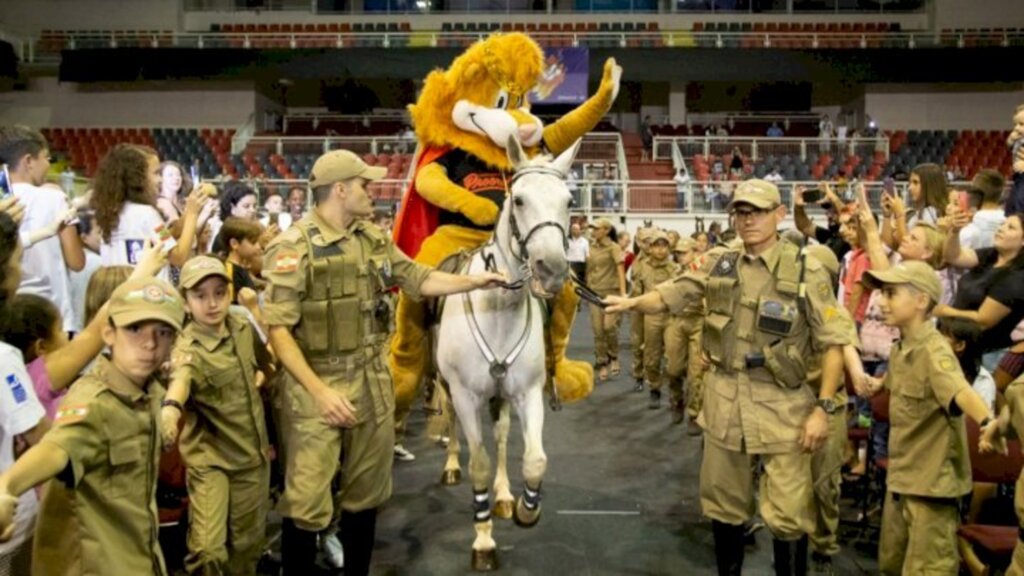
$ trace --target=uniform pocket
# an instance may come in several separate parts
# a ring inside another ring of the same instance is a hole
[[[728,337],[729,328],[732,318],[724,314],[712,313],[705,318],[704,331],[703,335],[705,349],[712,361],[719,365],[724,365],[727,360],[731,359],[732,339]]]
[[[330,318],[333,328],[333,335],[336,340],[336,352],[350,352],[356,350],[359,345],[359,325],[361,316],[359,300],[354,298],[349,298],[332,302],[330,308]]]
[[[305,351],[317,353],[327,352],[329,344],[328,339],[329,333],[328,329],[330,319],[328,313],[329,306],[327,301],[305,301],[300,304],[302,317],[297,333]]]
[[[130,437],[112,440],[108,450],[108,457],[110,466],[109,487],[109,493],[111,497],[118,497],[127,495],[139,489],[145,489],[143,480],[138,473],[139,468],[143,465],[143,438]]]
[[[765,364],[777,385],[786,389],[797,389],[805,384],[807,375],[806,364],[796,347],[789,345],[783,341],[764,347]]]

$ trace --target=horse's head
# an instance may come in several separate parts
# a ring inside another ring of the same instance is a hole
[[[505,208],[513,249],[513,255],[529,266],[532,278],[530,287],[535,296],[546,298],[554,297],[561,289],[568,276],[569,268],[567,257],[567,231],[569,227],[569,209],[573,200],[565,180],[580,144],[580,140],[553,160],[547,154],[528,159],[516,137],[510,135],[506,151],[514,171]]]

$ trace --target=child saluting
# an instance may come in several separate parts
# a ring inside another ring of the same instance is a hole
[[[167,574],[158,539],[158,516],[155,496],[161,447],[159,416],[164,389],[153,377],[167,359],[184,317],[182,299],[166,281],[150,278],[130,280],[115,290],[108,304],[109,321],[101,333],[110,353],[99,357],[91,370],[73,385],[58,410],[52,430],[0,477],[0,540],[9,536],[17,496],[52,478],[38,516],[33,555],[33,572],[46,575],[79,574]]]

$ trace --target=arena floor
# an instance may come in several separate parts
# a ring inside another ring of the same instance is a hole
[[[684,426],[672,426],[667,408],[654,411],[647,409],[647,395],[633,392],[631,379],[625,374],[597,386],[591,398],[557,413],[547,412],[544,439],[549,462],[544,484],[543,516],[539,524],[530,530],[519,529],[509,520],[495,520],[494,536],[499,546],[500,573],[510,575],[640,575],[713,574],[715,569],[710,522],[701,517],[697,492],[701,441],[685,436]],[[473,532],[471,517],[471,491],[466,480],[456,488],[439,485],[444,458],[444,449],[426,439],[422,412],[416,413],[406,445],[418,458],[412,463],[395,462],[395,495],[379,519],[373,574],[443,575],[468,573]],[[864,574],[877,572],[873,550],[848,544],[836,561],[837,574]],[[744,575],[772,575],[770,534],[761,529],[755,546],[748,546]],[[588,314],[579,314],[569,354],[574,358],[592,360],[592,341]],[[522,441],[517,422],[513,419],[509,469],[515,495],[521,491],[520,460]],[[622,326],[622,360],[629,365],[628,326]],[[854,514],[852,501],[844,501],[845,513]],[[844,528],[844,542],[857,536]]]

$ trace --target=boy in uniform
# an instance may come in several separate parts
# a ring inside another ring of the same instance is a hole
[[[668,314],[643,315],[636,312],[634,320],[639,316],[643,325],[643,365],[645,377],[650,390],[649,409],[658,409],[660,405],[662,380],[662,360],[664,356],[665,333],[668,327]],[[640,295],[653,290],[658,285],[671,279],[677,275],[679,268],[669,256],[668,236],[664,231],[655,229],[647,235],[648,242],[647,255],[644,266],[639,273],[633,276],[633,295]]]
[[[983,453],[999,451],[1005,455],[1007,451],[1004,435],[1011,434],[1020,439],[1024,430],[1024,376],[1010,383],[1005,392],[1005,403],[1000,413],[997,426],[992,426],[986,429],[981,436],[979,449]],[[1024,576],[1024,475],[1020,475],[1015,485],[1014,506],[1019,524],[1018,540],[1014,549],[1010,566],[1005,573],[1009,576]]]
[[[670,314],[669,324],[665,337],[667,364],[666,368],[672,413],[672,422],[679,425],[688,414],[687,434],[691,436],[699,436],[702,430],[696,421],[701,408],[703,391],[702,378],[704,368],[701,356],[701,332],[705,309],[702,301],[696,301],[679,314]],[[673,251],[681,273],[693,269],[697,260],[696,241],[688,237],[678,239]],[[686,388],[684,396],[684,376],[686,384]]]
[[[890,391],[890,455],[879,552],[879,569],[882,574],[958,574],[960,562],[957,550],[956,533],[959,521],[959,499],[972,490],[970,462],[963,414],[967,414],[984,428],[994,424],[988,408],[964,377],[954,353],[931,319],[931,310],[941,299],[942,290],[934,270],[925,263],[912,261],[902,263],[887,270],[868,271],[863,282],[868,289],[881,289],[881,308],[887,324],[899,328],[902,338],[893,348],[884,382],[866,376],[862,383],[863,392],[872,394],[884,387]]]
[[[172,286],[162,280],[150,278],[128,281],[114,291],[109,302],[109,323],[102,331],[111,355],[98,357],[92,369],[71,387],[58,412],[52,430],[0,477],[0,535],[5,536],[11,522],[16,496],[51,478],[37,522],[33,561],[36,574],[146,574],[167,575],[158,539],[159,524],[155,497],[160,454],[159,411],[164,391],[154,376],[168,357],[184,316],[182,300]]]
[[[631,317],[631,346],[633,354],[632,373],[635,382],[634,391],[640,392],[644,391],[645,361],[644,355],[645,345],[645,326],[643,314],[633,313]],[[630,295],[635,296],[641,294],[637,289],[638,279],[645,274],[649,257],[651,234],[654,228],[642,227],[637,229],[635,237],[637,247],[639,251],[629,270],[631,280]]]
[[[268,378],[272,372],[270,355],[243,312],[231,310],[231,279],[223,263],[212,256],[196,256],[182,267],[180,284],[191,319],[178,339],[172,356],[174,371],[162,409],[163,437],[166,445],[172,445],[177,436],[179,419],[184,416],[185,424],[181,434],[180,451],[188,467],[187,483],[190,500],[187,571],[194,574],[254,574],[264,545],[269,495],[269,443],[261,397],[256,384],[256,370],[260,369]]]

